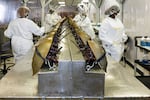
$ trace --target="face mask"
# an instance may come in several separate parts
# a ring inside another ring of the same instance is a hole
[[[112,15],[116,17],[119,15],[119,11],[113,9],[109,12],[109,16],[113,16]]]
[[[28,19],[28,12],[27,12],[24,14],[26,19],[27,17]]]

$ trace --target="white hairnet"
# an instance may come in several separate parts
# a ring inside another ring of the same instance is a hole
[[[30,9],[28,7],[24,6],[20,6],[17,11],[17,13],[18,13],[20,17],[26,17],[30,11]]]
[[[105,15],[110,15],[114,13],[115,12],[119,12],[120,10],[120,8],[119,3],[115,0],[105,0]]]
[[[80,3],[79,5],[78,3],[78,9],[80,13],[85,13],[86,14],[88,10],[88,9],[84,3]]]
[[[26,6],[20,6],[18,9],[18,10],[23,9],[27,10],[29,13],[30,9]]]

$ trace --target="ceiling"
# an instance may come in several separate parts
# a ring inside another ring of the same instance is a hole
[[[64,6],[75,6],[83,0],[45,0],[45,5],[47,2],[50,6],[54,7],[57,6],[61,6],[59,5]],[[26,2],[28,6],[33,7],[31,6],[37,7],[41,7],[41,2],[44,2],[44,0],[21,0],[23,4],[24,3]]]
[[[59,2],[65,2],[65,5],[70,6],[75,6],[83,0],[52,0],[52,2],[50,3],[59,4]]]

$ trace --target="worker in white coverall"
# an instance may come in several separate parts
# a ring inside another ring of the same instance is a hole
[[[58,22],[59,20],[60,22],[61,17],[52,9],[50,9],[49,12],[45,17],[45,31],[46,33],[51,31]]]
[[[91,39],[95,39],[95,33],[92,26],[91,21],[87,15],[87,9],[85,5],[84,4],[80,4],[79,6],[78,4],[78,8],[79,14],[75,16],[74,20],[75,20],[78,26],[80,26],[83,31],[85,31],[85,33],[89,35],[91,38]]]
[[[117,18],[117,14],[120,12],[120,8],[118,2],[115,0],[106,0],[105,5],[105,15],[107,15],[107,17],[102,21],[99,31],[99,37],[102,42],[102,44],[107,54],[112,57],[114,61],[119,62],[121,60],[124,50],[124,43],[127,39],[127,35],[125,33],[124,26],[121,21]]]
[[[44,27],[41,27],[41,28],[36,25],[33,21],[27,18],[30,11],[30,9],[28,7],[22,6],[19,8],[18,8],[17,12],[18,16],[19,17],[9,23],[7,30],[5,30],[4,35],[9,38],[11,38],[11,42],[12,50],[14,56],[15,62],[22,58],[23,57],[31,50],[32,50],[33,44],[33,34],[35,35],[42,36],[44,32]]]

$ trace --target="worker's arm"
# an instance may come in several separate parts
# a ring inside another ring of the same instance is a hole
[[[44,27],[40,27],[32,21],[31,20],[29,25],[32,33],[38,36],[42,36],[44,34],[45,30],[45,28]]]
[[[99,38],[102,42],[112,45],[110,44],[114,44],[113,43],[112,39],[109,39],[112,37],[108,37],[107,33],[108,34],[109,27],[110,27],[108,23],[104,21],[101,25],[99,31]]]
[[[4,35],[9,38],[11,38],[13,34],[12,29],[12,22],[9,23],[11,24],[9,24],[7,29],[5,30]]]

